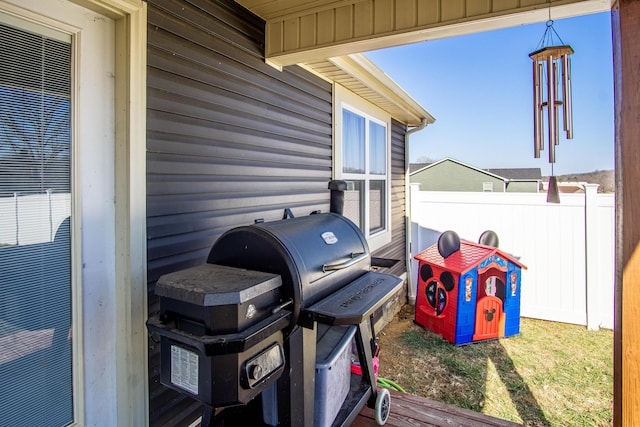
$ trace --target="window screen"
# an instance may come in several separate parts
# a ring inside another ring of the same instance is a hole
[[[32,23],[22,25],[17,19],[0,14],[0,319],[0,426],[64,426],[73,422],[71,291],[71,184],[71,39],[63,34],[52,36],[52,29],[43,30],[48,36],[41,35]]]

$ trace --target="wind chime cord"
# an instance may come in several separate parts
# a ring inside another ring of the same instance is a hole
[[[549,0],[548,16],[548,20],[546,24],[546,29],[536,49],[537,50],[550,46],[555,46],[554,34],[558,39],[560,46],[565,44],[553,26],[554,22],[551,18],[551,0]]]
[[[561,45],[565,45],[564,42],[556,31],[553,26],[554,21],[550,19],[547,23],[547,27],[536,49],[537,50],[550,46]],[[556,37],[558,39],[559,43],[554,42]]]

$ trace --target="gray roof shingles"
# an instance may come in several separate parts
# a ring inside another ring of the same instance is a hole
[[[508,180],[542,180],[541,169],[539,168],[494,168],[492,169],[484,169],[488,172]],[[410,163],[410,173],[413,173],[426,167],[433,163]]]
[[[540,168],[510,168],[508,169],[486,169],[486,171],[505,178],[510,179],[521,179],[540,180],[542,177]]]

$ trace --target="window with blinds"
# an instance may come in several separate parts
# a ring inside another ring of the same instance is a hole
[[[71,279],[71,70],[72,53],[70,36],[0,13],[0,426],[64,426],[73,422]]]

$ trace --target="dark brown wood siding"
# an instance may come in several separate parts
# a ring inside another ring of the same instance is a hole
[[[332,132],[331,85],[299,67],[287,67],[282,73],[265,64],[263,55],[264,23],[232,1],[190,0],[149,0],[148,13],[147,212],[149,300],[150,316],[158,311],[154,290],[155,282],[161,274],[204,263],[214,241],[225,231],[235,226],[249,224],[262,217],[266,221],[282,218],[285,208],[290,208],[296,216],[309,214],[312,210],[329,210],[329,192],[326,185],[331,178]],[[150,421],[151,426],[184,425],[199,415],[199,405],[159,385],[159,353],[156,345],[149,341]]]

